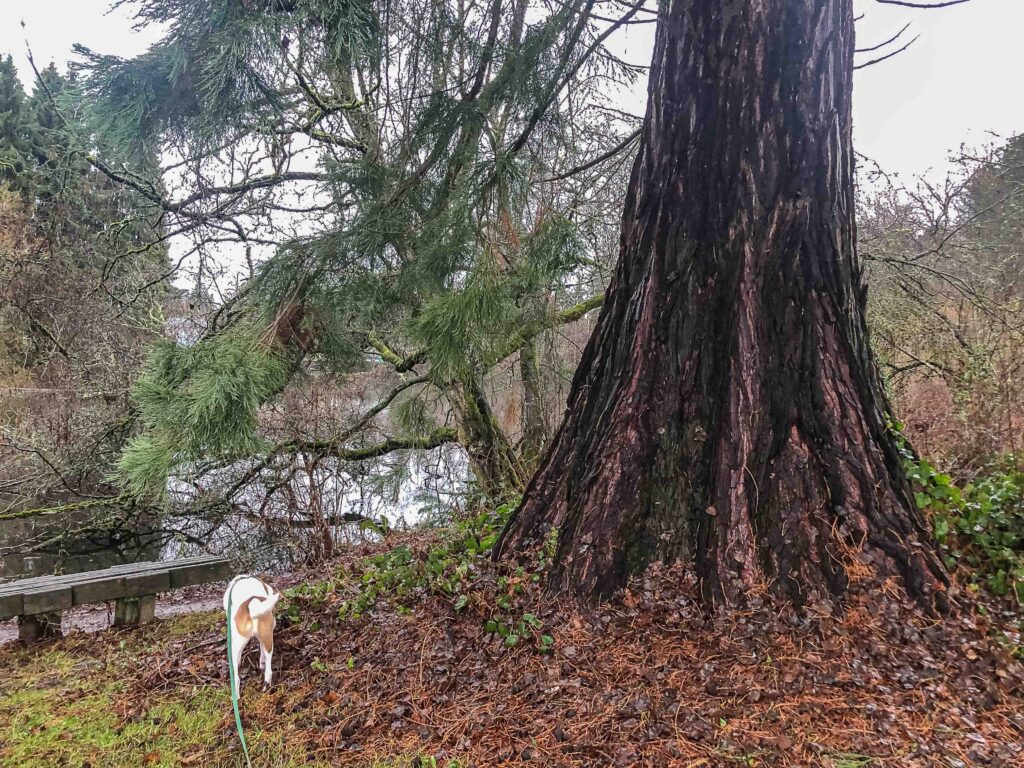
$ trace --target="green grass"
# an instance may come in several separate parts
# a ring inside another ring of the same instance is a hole
[[[865,755],[853,753],[835,753],[830,755],[831,765],[835,768],[866,768],[875,764],[875,758]]]
[[[0,766],[26,768],[167,768],[190,765],[199,768],[234,768],[244,765],[238,744],[227,686],[200,683],[144,693],[137,684],[165,643],[195,636],[197,643],[210,639],[209,632],[222,626],[219,612],[189,614],[115,636],[106,633],[73,636],[59,642],[27,648],[9,647],[0,649]],[[308,752],[306,739],[296,729],[287,714],[269,717],[272,723],[264,731],[255,720],[255,712],[273,710],[273,696],[252,686],[243,692],[243,719],[254,766],[261,768],[328,767],[329,756],[321,760]],[[439,763],[414,755],[400,755],[384,759],[367,756],[365,768],[451,768],[457,763]]]
[[[217,617],[208,613],[186,616],[151,629],[124,634],[117,643],[105,638],[76,638],[37,648],[4,650],[0,657],[3,673],[0,677],[0,764],[25,768],[52,768],[56,766],[103,768],[240,765],[232,723],[230,701],[226,687],[203,685],[141,695],[130,686],[145,670],[145,657],[167,639],[209,629]],[[286,754],[283,734],[266,733],[249,726],[247,736],[254,758],[260,758],[258,765],[276,766],[307,765],[305,753],[299,761]]]
[[[27,766],[80,765],[137,765],[178,766],[195,752],[223,740],[217,730],[222,714],[222,696],[203,689],[187,699],[155,701],[133,722],[122,724],[114,710],[117,684],[109,685],[93,691],[82,691],[77,685],[65,684],[16,693],[7,697],[0,709],[0,716],[6,723],[2,755],[12,765]]]

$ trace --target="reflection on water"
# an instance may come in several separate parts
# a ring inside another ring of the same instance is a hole
[[[66,536],[67,531],[88,528],[88,516],[93,512],[84,511],[58,516],[40,516],[15,519],[0,519],[0,579],[95,570],[126,562],[158,559],[160,555],[160,541],[143,531],[91,532],[80,536]]]
[[[177,536],[167,542],[162,555],[166,558],[188,556],[202,551],[228,555],[242,567],[261,573],[274,573],[299,562],[326,559],[344,547],[380,535],[374,528],[359,524],[361,520],[384,522],[391,529],[441,522],[466,497],[469,471],[462,448],[445,445],[430,452],[397,453],[374,462],[372,466],[299,456],[287,467],[262,472],[235,495],[232,507],[214,519],[194,517],[180,522]],[[180,504],[194,502],[234,484],[253,470],[253,462],[240,462],[217,472],[204,474],[202,483],[177,479],[169,485],[170,497]]]
[[[169,485],[169,511],[135,530],[96,531],[61,537],[63,531],[89,529],[89,509],[61,516],[0,519],[0,579],[99,569],[124,562],[175,558],[204,553],[228,555],[238,568],[258,573],[276,573],[296,563],[327,558],[346,547],[380,535],[378,529],[359,520],[385,521],[389,527],[398,528],[442,522],[466,497],[469,473],[463,452],[455,446],[445,446],[430,452],[386,457],[371,467],[298,457],[283,479],[280,470],[256,473],[233,497],[232,505],[202,503],[204,499],[216,499],[255,466],[244,461],[197,479],[176,478]]]

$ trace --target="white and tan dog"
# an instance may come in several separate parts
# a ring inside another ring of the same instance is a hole
[[[273,632],[276,622],[273,612],[281,594],[261,580],[251,576],[241,575],[235,577],[229,584],[224,596],[224,606],[231,635],[231,657],[229,661],[234,671],[234,693],[237,699],[239,684],[239,665],[244,648],[253,637],[257,637],[260,648],[260,667],[264,672],[264,682],[270,686],[272,676]]]

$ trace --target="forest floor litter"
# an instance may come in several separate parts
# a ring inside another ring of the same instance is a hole
[[[423,556],[436,534],[390,535],[387,543],[355,548],[320,574],[342,573],[323,587],[296,590],[279,612],[272,688],[263,690],[252,649],[243,662],[241,709],[255,765],[398,766],[794,766],[996,766],[1024,766],[1024,666],[1010,652],[1020,648],[1020,615],[1009,605],[975,598],[945,621],[925,616],[894,587],[854,588],[841,610],[825,601],[798,611],[765,597],[740,610],[709,617],[699,602],[695,580],[688,566],[654,566],[617,598],[590,610],[546,595],[536,583],[501,602],[507,583],[483,557],[464,600],[431,593],[417,594],[411,608],[381,598],[359,618],[339,617],[365,557],[401,541],[414,558]],[[242,765],[229,702],[221,614],[214,612],[166,619],[136,630],[78,633],[36,648],[9,644],[0,650],[0,764],[21,766]],[[525,616],[540,628],[513,646],[493,629],[497,602],[503,615]],[[102,723],[92,723],[82,707],[108,702]]]

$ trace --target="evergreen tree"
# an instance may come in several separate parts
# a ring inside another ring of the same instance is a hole
[[[11,56],[9,55],[0,60],[0,181],[10,189],[21,191],[24,183],[28,150],[25,129],[25,94]]]
[[[32,93],[26,96],[8,57],[0,67],[0,156],[13,159],[0,178],[0,224],[4,245],[0,255],[0,368],[7,388],[0,394],[4,429],[0,446],[0,473],[16,491],[5,500],[10,504],[35,504],[82,495],[116,495],[107,478],[128,434],[130,405],[124,381],[138,367],[142,345],[158,337],[168,264],[165,249],[159,245],[159,225],[134,217],[137,193],[114,183],[87,163],[81,148],[88,147],[88,132],[73,110],[78,97],[74,84],[51,67],[43,71]],[[139,250],[131,265],[117,258],[127,249]]]
[[[100,151],[92,161],[111,178],[140,193],[172,232],[190,236],[202,249],[232,241],[264,258],[254,277],[217,313],[208,335],[190,348],[167,344],[155,352],[135,395],[147,429],[124,454],[120,474],[128,489],[139,495],[163,493],[168,475],[259,455],[258,471],[305,453],[351,459],[456,441],[464,447],[482,490],[499,499],[521,491],[544,437],[531,344],[545,329],[576,319],[600,304],[600,256],[587,246],[605,222],[590,220],[601,199],[575,186],[574,174],[603,172],[585,160],[614,158],[607,146],[622,148],[621,123],[601,115],[593,104],[604,85],[636,75],[602,47],[609,34],[641,11],[626,3],[619,20],[599,21],[590,1],[550,4],[495,0],[483,6],[425,0],[379,3],[364,0],[236,1],[148,0],[140,5],[139,22],[165,24],[167,37],[140,57],[126,61],[83,50],[82,78]],[[304,369],[341,374],[364,365],[368,351],[404,378],[352,433],[310,435],[286,445],[267,445],[258,435],[258,410]],[[521,446],[502,425],[491,401],[488,373],[524,348],[522,369],[532,399],[522,418],[529,437]],[[157,148],[178,160],[160,181],[137,169],[138,153]],[[390,403],[402,433],[381,435],[372,417]],[[442,412],[427,413],[439,395]]]
[[[848,587],[852,567],[901,577],[909,593],[928,603],[944,606],[947,576],[913,498],[899,448],[887,422],[888,406],[868,343],[861,270],[855,247],[851,102],[854,43],[852,0],[781,0],[733,4],[727,14],[717,3],[680,0],[662,7],[649,84],[648,110],[623,216],[620,258],[600,318],[574,379],[565,421],[498,545],[498,553],[527,553],[558,531],[550,584],[590,597],[608,595],[651,561],[693,558],[709,603],[736,603],[768,586],[799,603],[841,595]]]

